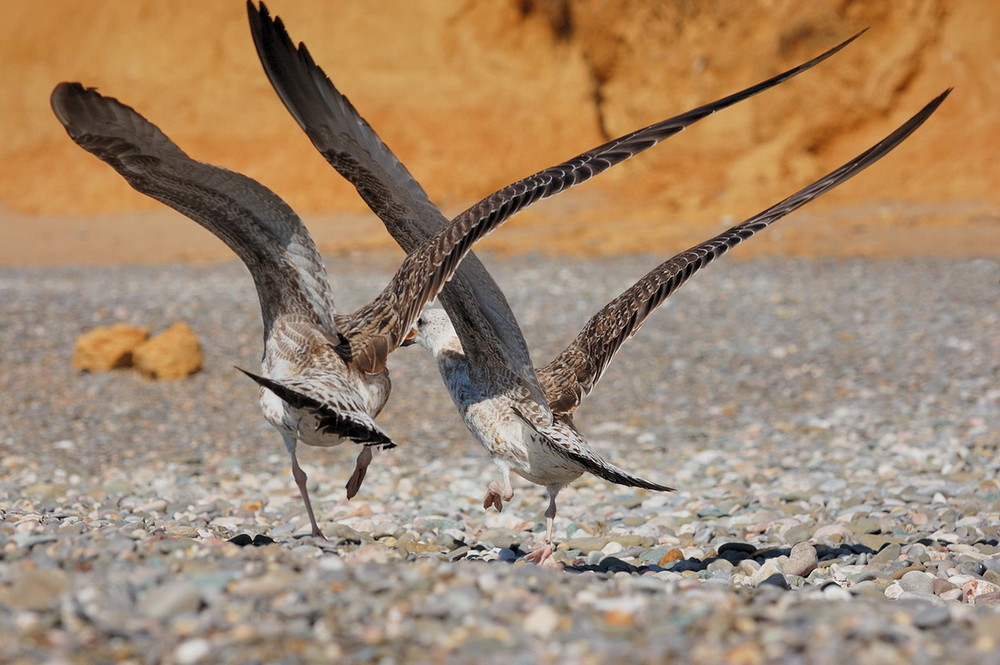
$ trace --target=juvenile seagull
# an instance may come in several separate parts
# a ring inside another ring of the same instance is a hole
[[[309,516],[313,535],[321,537],[306,487],[306,475],[296,461],[296,443],[327,447],[349,440],[364,445],[347,488],[349,498],[358,491],[371,459],[371,445],[389,449],[396,444],[374,421],[389,396],[390,382],[386,367],[387,355],[400,345],[426,303],[439,293],[473,243],[509,217],[507,202],[485,202],[470,209],[432,235],[408,255],[380,296],[350,315],[337,315],[323,260],[299,217],[272,191],[242,174],[193,160],[156,127],[131,108],[78,83],[60,83],[50,96],[53,110],[73,141],[113,167],[133,188],[185,214],[224,241],[246,265],[256,285],[264,326],[264,347],[261,376],[242,370],[260,385],[260,403],[266,419],[280,432],[290,455],[293,475]],[[530,183],[521,187],[522,196],[537,198],[545,193]]]
[[[502,501],[511,499],[510,471],[547,488],[550,500],[546,513],[546,538],[543,547],[525,558],[542,563],[550,555],[553,520],[556,514],[556,496],[562,487],[586,471],[616,483],[662,490],[666,488],[637,482],[633,476],[617,477],[617,469],[608,464],[588,444],[573,424],[572,416],[584,397],[594,389],[618,349],[637,332],[653,310],[697,271],[732,248],[798,208],[847,180],[891,151],[927,119],[951,90],[940,95],[885,139],[841,167],[775,205],[724,232],[661,263],[598,312],[587,323],[570,345],[547,365],[536,370],[556,418],[550,428],[536,426],[519,416],[516,402],[481,382],[449,317],[441,309],[425,309],[409,338],[433,353],[443,379],[467,426],[486,448],[501,472],[501,483],[492,482],[483,505],[502,508]]]
[[[261,62],[273,86],[293,116],[331,165],[354,185],[369,207],[379,216],[392,236],[407,251],[413,251],[419,243],[447,222],[417,182],[318,67],[303,44],[296,49],[279,18],[272,19],[262,2],[259,9],[247,2],[251,29]],[[510,403],[509,416],[532,427],[548,431],[558,423],[553,399],[533,368],[519,326],[499,288],[475,257],[469,256],[439,296],[451,319],[468,368],[469,380],[486,399],[496,398]],[[827,59],[858,37],[861,33],[802,65],[732,95],[622,137],[505,188],[484,199],[513,214],[533,201],[578,184],[672,135],[700,119],[780,83]],[[661,490],[669,488],[640,479],[609,464],[587,447],[586,463],[579,461],[581,436],[566,436],[562,431],[550,435],[558,451],[534,462],[536,480],[550,488],[546,543],[550,544],[557,489],[579,475],[579,466],[613,482]],[[512,495],[509,480],[510,465],[501,465],[502,484],[491,483],[483,506],[500,508]],[[467,422],[489,451],[488,435]],[[548,556],[543,550],[537,558]]]

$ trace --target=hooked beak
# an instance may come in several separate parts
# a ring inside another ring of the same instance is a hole
[[[409,346],[415,343],[415,339],[417,332],[415,327],[408,332],[400,346],[404,347]]]

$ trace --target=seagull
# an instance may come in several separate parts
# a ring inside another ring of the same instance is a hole
[[[851,161],[775,205],[717,235],[661,263],[591,317],[572,343],[547,365],[535,370],[556,418],[550,428],[535,426],[520,416],[517,403],[479,378],[448,315],[442,309],[426,309],[404,343],[413,341],[432,353],[444,382],[466,425],[484,446],[500,470],[501,482],[491,482],[483,505],[502,509],[502,501],[513,497],[509,472],[546,487],[549,498],[544,546],[524,558],[541,563],[551,556],[553,520],[556,515],[556,496],[562,487],[587,471],[614,483],[664,491],[670,489],[640,480],[607,463],[588,443],[575,427],[571,418],[582,401],[595,387],[616,353],[626,341],[636,334],[651,313],[697,271],[778,220],[835,187],[889,153],[922,124],[951,91],[942,93],[886,138]]]
[[[248,268],[256,287],[265,331],[261,375],[241,370],[260,386],[260,404],[266,420],[280,432],[291,459],[292,472],[308,514],[313,536],[322,537],[306,487],[307,476],[296,460],[296,442],[327,448],[350,440],[363,446],[347,488],[348,499],[358,492],[372,458],[371,447],[390,449],[396,444],[374,421],[387,400],[391,385],[386,366],[387,356],[401,344],[425,305],[438,294],[474,243],[509,218],[507,201],[484,201],[438,229],[405,258],[385,289],[372,301],[350,315],[337,315],[325,267],[317,248],[297,214],[271,190],[242,174],[191,159],[159,129],[133,109],[80,83],[58,83],[51,96],[51,107],[73,141],[114,168],[134,189],[177,210],[216,235],[234,251]],[[545,195],[543,183],[527,183],[519,188],[519,196],[532,200]]]
[[[511,470],[548,488],[550,501],[546,514],[546,546],[530,557],[542,562],[550,555],[556,493],[585,470],[613,482],[664,491],[671,488],[638,478],[606,462],[560,415],[564,398],[558,386],[534,370],[520,328],[501,291],[480,262],[470,254],[439,296],[451,322],[447,326],[440,316],[429,312],[418,341],[429,343],[448,328],[456,338],[447,342],[448,356],[459,348],[466,379],[443,379],[464,416],[460,393],[470,386],[487,401],[494,400],[505,405],[496,409],[494,425],[481,427],[465,418],[467,425],[488,450],[501,471],[501,483],[490,483],[483,506],[500,508],[513,496],[509,476]],[[279,17],[272,19],[264,3],[247,2],[252,35],[264,70],[282,101],[322,155],[355,188],[404,250],[410,252],[447,221],[418,183],[314,61],[304,44],[294,45]],[[712,114],[802,73],[843,49],[863,33],[858,34],[808,62],[727,97],[621,137],[498,191],[476,205],[491,201],[511,215],[532,202],[581,183]],[[529,464],[501,462],[503,450],[519,450],[524,436],[552,443]],[[510,433],[510,439],[497,444],[497,432]]]

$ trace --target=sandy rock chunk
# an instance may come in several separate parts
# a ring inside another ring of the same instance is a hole
[[[126,367],[132,364],[134,350],[149,338],[149,328],[119,323],[114,325],[96,328],[80,336],[77,340],[71,362],[73,367],[86,371],[101,372],[120,367]]]
[[[138,346],[133,353],[133,361],[135,366],[141,373],[149,378],[170,380],[183,378],[201,369],[203,361],[200,345],[197,337],[187,323],[179,321],[166,330]]]
[[[818,554],[816,549],[811,543],[805,542],[800,542],[793,546],[791,550],[787,561],[783,567],[785,573],[805,577],[818,567]]]

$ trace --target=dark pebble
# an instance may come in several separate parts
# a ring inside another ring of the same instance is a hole
[[[253,544],[254,540],[249,534],[241,533],[228,540],[228,542],[236,545],[242,547]]]
[[[745,554],[745,558],[754,554],[759,549],[755,546],[747,543],[739,542],[729,542],[720,545],[717,551],[719,556],[728,559],[727,553],[731,552]]]
[[[776,573],[761,581],[758,586],[771,585],[782,589],[789,590],[791,587],[788,581],[784,575],[780,573]]]
[[[704,568],[704,564],[700,560],[694,559],[686,559],[677,561],[665,567],[665,569],[674,572],[695,571],[699,571]]]
[[[614,556],[607,556],[599,562],[598,567],[602,570],[608,572],[632,572],[637,570],[634,566]]]

